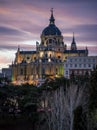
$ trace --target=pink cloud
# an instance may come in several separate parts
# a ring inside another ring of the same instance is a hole
[[[5,50],[5,54],[7,50],[13,50],[16,52],[18,44],[19,45],[20,45],[22,49],[28,49],[28,50],[34,47],[35,47],[35,41],[40,41],[40,36],[44,28],[49,25],[50,12],[50,8],[54,7],[54,14],[56,26],[59,28],[62,33],[64,37],[64,42],[69,44],[68,45],[69,47],[72,41],[72,33],[75,32],[76,36],[76,40],[78,48],[84,48],[87,46],[89,49],[90,54],[95,55],[96,55],[97,48],[96,43],[97,43],[97,39],[96,34],[97,34],[97,30],[95,25],[97,24],[97,2],[84,1],[74,0],[75,1],[69,0],[48,0],[50,1],[41,0],[41,2],[38,1],[40,0],[18,0],[14,1],[12,0],[6,1],[8,0],[2,0],[4,1],[0,3],[0,27],[4,27],[5,27],[5,31],[1,28],[2,30],[0,34],[0,52],[2,49]],[[14,56],[14,53],[10,52],[12,56],[9,56],[9,58],[5,55],[6,56],[0,55],[1,59],[0,58],[0,63],[5,59],[4,63],[10,63]],[[6,30],[6,26],[8,29],[10,30]],[[30,44],[29,41],[33,41]],[[90,26],[85,26],[88,24]],[[0,54],[2,53],[1,51]]]

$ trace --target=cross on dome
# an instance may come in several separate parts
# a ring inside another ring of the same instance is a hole
[[[51,14],[53,14],[53,8],[51,8]]]

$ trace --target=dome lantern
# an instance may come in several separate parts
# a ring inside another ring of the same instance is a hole
[[[51,15],[50,20],[50,24],[54,24],[55,20],[53,14],[53,8],[51,8]]]

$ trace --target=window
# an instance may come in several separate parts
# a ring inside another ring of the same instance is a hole
[[[70,67],[72,67],[72,64],[70,64]]]
[[[21,75],[23,75],[23,69],[21,67],[20,74]]]
[[[84,59],[84,62],[86,62],[86,59]]]
[[[52,67],[50,65],[49,70],[51,74],[52,70],[51,72],[52,68]]]
[[[97,65],[93,64],[93,68],[97,67],[95,66]]]
[[[46,52],[45,57],[47,57],[48,56]]]
[[[56,74],[58,74],[58,69],[56,67]]]
[[[57,57],[60,59],[60,56]]]
[[[75,59],[75,63],[77,60],[78,59]]]
[[[68,75],[68,71],[66,71],[66,75]]]
[[[39,72],[39,68],[40,67],[36,66],[36,74],[40,73]]]
[[[82,66],[80,63],[79,65],[80,69]]]
[[[31,59],[29,58],[31,57],[27,57],[27,60]]]
[[[68,67],[68,64],[66,64],[66,67]]]
[[[49,43],[52,43],[52,39],[49,39]]]
[[[77,64],[75,64],[75,67],[77,67]]]
[[[88,59],[88,62],[91,62],[91,59]]]
[[[95,59],[93,59],[93,62],[95,62]]]
[[[70,62],[72,62],[72,59],[70,59]]]
[[[46,69],[42,68],[42,74],[45,74],[45,70]]]
[[[32,75],[33,73],[33,67],[32,69]]]
[[[84,64],[84,67],[86,67],[86,64]]]
[[[91,67],[91,64],[88,64],[88,67]]]
[[[88,59],[89,62],[91,62],[91,59]]]

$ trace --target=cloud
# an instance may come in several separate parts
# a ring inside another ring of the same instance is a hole
[[[85,32],[91,32],[91,30],[94,34],[95,33],[97,32],[97,24],[85,24],[83,25],[77,25],[76,28],[81,30]]]
[[[96,37],[97,31],[97,1],[95,0],[48,0],[50,1],[44,0],[40,0],[42,1],[36,0],[0,0],[0,50],[1,52],[9,50],[10,51],[11,50],[16,52],[18,44],[19,45],[20,45],[22,49],[30,50],[34,48],[35,46],[35,41],[40,41],[40,36],[44,28],[49,25],[50,11],[50,10],[53,6],[54,10],[55,23],[62,33],[64,37],[64,42],[68,44],[69,47],[72,41],[73,32],[75,32],[75,36],[76,42],[78,47],[83,46],[83,47],[87,45],[89,47],[91,54],[95,53],[97,50],[97,45],[96,47],[97,41],[97,35]]]
[[[31,33],[29,30],[32,28],[29,28],[28,32],[27,30],[24,30],[17,28],[5,26],[0,26],[0,42],[1,40],[0,45],[0,49],[5,48],[10,49],[14,49],[13,45],[14,46],[18,44],[22,44],[23,46],[23,43],[28,41],[32,41],[32,44],[32,45],[35,44],[33,41],[35,41],[39,39],[39,37],[36,32],[38,32],[36,30],[32,31],[35,33]]]
[[[97,24],[80,24],[82,25],[78,25],[70,27],[69,27],[62,29],[63,35],[65,39],[66,41],[67,39],[67,41],[71,39],[73,35],[73,31],[75,33],[75,37],[80,43],[80,41],[85,42],[87,42],[91,44],[91,42],[93,42],[97,43],[97,35],[96,37],[97,31]]]
[[[32,44],[33,45],[25,44],[17,43],[13,44],[12,42],[12,44],[8,43],[6,44],[0,44],[0,48],[1,52],[3,50],[7,51],[5,50],[15,50],[16,51],[18,47],[18,44],[20,46],[21,50],[31,50],[32,48],[32,50],[36,48],[35,45],[34,43],[34,45]]]
[[[6,3],[6,1],[4,0],[0,0],[0,5],[2,5]]]
[[[92,42],[96,41],[97,43],[97,35],[96,37],[97,31],[97,24],[93,24],[95,25],[91,24],[87,25],[89,24],[85,25],[80,25],[75,27],[75,30],[78,32],[79,36],[78,37],[80,41],[83,37],[84,40],[88,42]]]
[[[10,61],[6,56],[2,56],[1,58],[0,56],[0,64],[6,64],[10,63]]]
[[[13,28],[6,27],[2,26],[0,26],[0,34],[4,35],[8,34],[6,35],[20,35],[22,33],[20,31]]]

